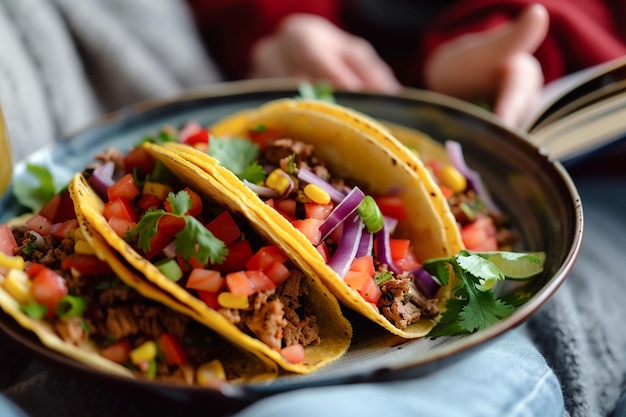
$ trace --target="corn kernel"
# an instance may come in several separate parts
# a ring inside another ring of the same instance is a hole
[[[222,364],[219,360],[216,359],[202,365],[197,369],[196,374],[196,378],[198,385],[203,386],[210,386],[218,380],[218,382],[224,381],[226,378],[226,373]]]
[[[143,187],[143,194],[147,194],[156,196],[161,200],[165,200],[169,194],[173,190],[170,186],[159,183],[146,181]]]
[[[442,167],[438,173],[438,177],[440,182],[444,185],[451,189],[454,193],[462,192],[467,186],[467,181],[465,177],[455,168],[451,165],[447,164]]]
[[[290,179],[286,173],[280,169],[276,169],[270,173],[266,179],[265,185],[268,187],[278,191],[281,195],[285,193],[288,188],[291,184]]]
[[[241,309],[245,309],[249,307],[248,296],[244,295],[236,295],[229,292],[223,292],[218,295],[218,301],[219,305],[225,308]]]
[[[157,351],[157,347],[154,341],[147,341],[142,344],[134,349],[130,353],[130,358],[133,364],[138,364],[144,362],[148,362],[152,360],[156,357]]]
[[[82,240],[76,240],[74,247],[74,251],[78,254],[91,255],[95,254],[95,253],[93,249],[86,240],[80,239]]]
[[[314,184],[307,184],[304,188],[304,194],[314,202],[318,204],[326,204],[330,203],[331,199],[329,194],[318,186]]]
[[[82,240],[87,240],[87,236],[86,236],[84,231],[82,227],[78,227],[80,228],[76,228],[74,232],[74,239],[75,241]]]
[[[30,289],[31,283],[27,274],[23,270],[11,269],[6,276],[2,284],[5,290],[17,301],[21,304],[24,305],[28,304],[30,297]]]
[[[13,256],[7,255],[0,251],[0,267],[3,267],[7,269],[14,269],[23,270],[25,266],[25,262],[23,258],[19,256]]]

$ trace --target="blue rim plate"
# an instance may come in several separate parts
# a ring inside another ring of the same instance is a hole
[[[533,281],[531,298],[511,316],[483,331],[464,337],[411,340],[402,340],[347,312],[354,325],[354,337],[350,350],[344,357],[319,371],[308,375],[286,376],[268,384],[257,383],[227,387],[220,391],[155,382],[133,380],[102,374],[43,347],[33,335],[22,329],[6,314],[0,312],[0,329],[51,364],[103,383],[187,401],[211,401],[229,412],[264,396],[304,387],[427,376],[431,371],[466,357],[498,336],[522,324],[550,298],[567,277],[578,255],[583,233],[583,215],[579,195],[570,177],[560,163],[551,160],[525,138],[523,133],[510,130],[487,112],[461,101],[426,91],[408,89],[397,95],[388,95],[339,91],[335,93],[336,102],[382,120],[420,130],[438,141],[451,139],[462,143],[467,163],[481,173],[497,204],[511,219],[522,238],[516,250],[546,251],[547,257],[544,273]],[[246,81],[215,85],[167,100],[141,103],[106,116],[87,128],[59,141],[57,145],[37,152],[28,158],[28,162],[45,163],[62,182],[91,161],[94,155],[111,145],[126,150],[144,136],[156,132],[165,124],[180,125],[191,118],[206,125],[241,109],[255,107],[273,99],[297,96],[297,86],[291,81]],[[20,212],[10,190],[0,200],[0,221],[4,222]],[[14,177],[25,177],[25,160],[15,166]]]

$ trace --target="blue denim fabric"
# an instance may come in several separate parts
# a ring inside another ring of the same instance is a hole
[[[564,415],[564,402],[559,382],[522,327],[502,336],[479,351],[456,363],[425,377],[395,382],[381,383],[368,383],[338,387],[327,387],[307,389],[277,395],[255,403],[233,417],[278,417],[285,416],[314,417],[335,415],[356,416],[362,417],[391,415],[400,416],[419,415],[430,416],[531,417],[540,416],[547,417]]]

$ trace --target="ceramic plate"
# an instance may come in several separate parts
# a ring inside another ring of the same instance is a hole
[[[411,340],[402,340],[347,312],[354,325],[354,338],[349,352],[340,360],[312,374],[282,377],[271,383],[228,387],[220,392],[204,389],[152,382],[129,380],[99,373],[45,348],[28,332],[22,329],[7,315],[0,313],[0,328],[17,341],[51,364],[107,384],[189,401],[197,400],[221,405],[224,410],[231,410],[264,396],[283,391],[312,386],[343,384],[367,380],[383,380],[425,376],[434,369],[466,357],[498,336],[524,322],[544,304],[564,281],[574,263],[580,247],[583,225],[582,211],[578,194],[570,178],[559,163],[551,161],[519,134],[507,129],[487,112],[465,103],[436,94],[419,90],[407,90],[399,95],[335,92],[337,102],[382,120],[420,130],[438,141],[453,139],[462,144],[467,163],[482,175],[498,205],[512,220],[521,238],[515,250],[547,252],[544,274],[533,281],[530,300],[509,317],[487,329],[465,337]],[[36,152],[27,161],[46,164],[61,182],[68,180],[74,172],[79,171],[99,152],[110,146],[127,149],[144,136],[156,132],[165,124],[180,125],[192,118],[205,125],[241,109],[255,107],[273,99],[297,96],[296,84],[285,82],[247,82],[221,84],[166,101],[143,103],[108,116],[86,129],[62,140],[53,147]],[[0,201],[1,221],[5,221],[20,212],[10,190]],[[15,167],[15,177],[26,176],[24,161]]]

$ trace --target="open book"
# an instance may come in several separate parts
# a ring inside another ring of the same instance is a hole
[[[619,59],[583,70],[547,84],[539,103],[527,118],[522,128],[530,133],[531,140],[537,145],[545,149],[550,156],[567,164],[583,158],[617,143],[622,139],[626,139],[626,56]]]

